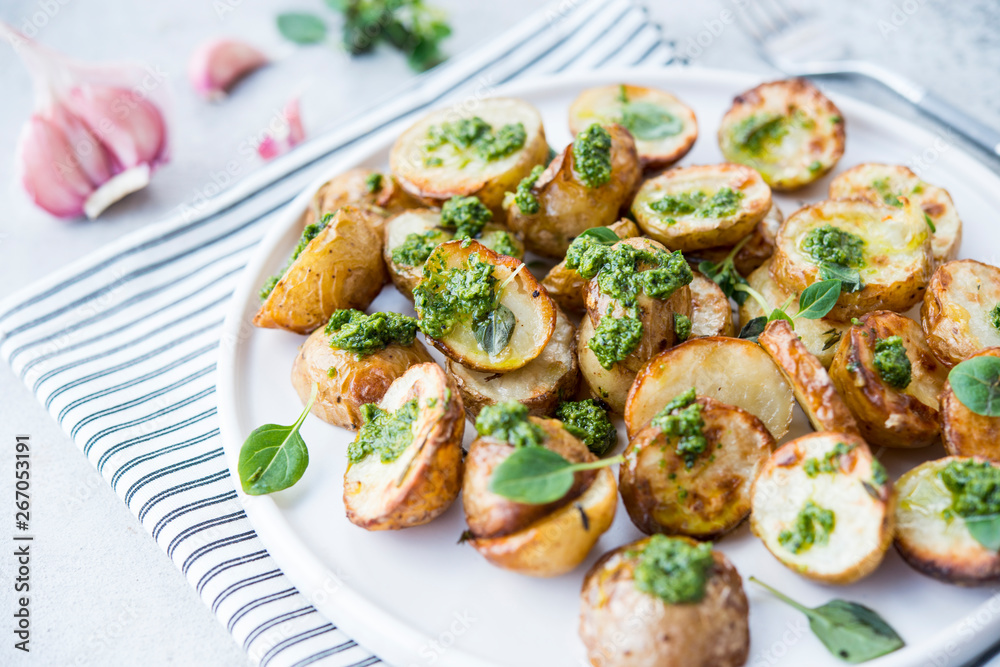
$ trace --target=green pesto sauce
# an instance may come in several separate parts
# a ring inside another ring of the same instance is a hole
[[[379,312],[367,315],[360,311],[352,309],[343,309],[334,312],[324,330],[331,348],[354,352],[361,357],[366,356],[383,349],[392,343],[406,346],[413,345],[417,329],[417,322],[414,318],[391,312]]]
[[[417,400],[415,399],[406,403],[394,412],[388,412],[373,404],[366,404],[361,407],[361,413],[365,423],[358,432],[357,436],[348,448],[348,459],[352,464],[363,460],[372,454],[378,454],[382,463],[389,463],[396,460],[413,441],[414,434],[412,427],[418,416],[419,412]]]
[[[944,485],[952,494],[952,503],[948,511],[964,518],[996,515],[1000,515],[1000,470],[989,463],[965,460],[949,462],[938,474]]]
[[[513,200],[522,214],[532,215],[537,214],[540,210],[540,204],[532,189],[545,169],[540,165],[536,165],[532,170],[530,174],[521,180],[516,189]]]
[[[674,331],[678,342],[684,342],[691,336],[692,330],[692,320],[687,316],[680,313],[674,313],[673,319]]]
[[[426,166],[438,166],[443,162],[439,156],[431,155],[444,146],[450,146],[455,150],[461,152],[471,152],[487,162],[509,156],[522,148],[526,140],[526,131],[522,123],[506,124],[496,131],[492,126],[481,118],[477,116],[442,123],[429,128],[424,150],[427,155],[424,160]]]
[[[872,182],[871,186],[882,199],[884,203],[890,206],[899,208],[903,205],[897,194],[892,191],[888,177],[883,177]]]
[[[702,406],[696,402],[696,392],[693,388],[671,400],[651,421],[651,424],[670,436],[678,438],[675,451],[684,461],[686,469],[691,469],[699,456],[707,450],[708,442],[704,434],[705,423],[702,417]]]
[[[872,474],[872,480],[876,485],[881,486],[885,485],[888,480],[888,475],[885,468],[877,459],[873,459],[871,464]]]
[[[739,210],[739,206],[744,196],[742,192],[735,191],[728,187],[724,187],[709,197],[702,191],[672,195],[667,195],[660,199],[651,203],[650,208],[661,214],[670,216],[691,215],[702,218],[726,218],[732,216]]]
[[[451,197],[443,206],[441,212],[441,226],[446,229],[453,229],[455,238],[461,239],[477,237],[485,225],[493,220],[493,213],[475,196],[468,197]]]
[[[760,156],[778,144],[788,132],[788,118],[779,114],[764,114],[762,115],[753,115],[737,123],[732,131],[733,143],[743,151],[754,156]]]
[[[634,308],[639,293],[643,292],[652,298],[664,300],[670,297],[675,291],[688,284],[693,280],[693,274],[687,262],[680,251],[672,252],[659,250],[655,252],[640,250],[626,244],[617,244],[606,251],[604,264],[597,275],[598,286],[601,292],[617,300],[624,308]],[[637,270],[640,263],[653,264],[657,267],[642,271]],[[587,279],[587,274],[581,272],[580,275]]]
[[[381,191],[383,183],[383,175],[377,172],[373,172],[366,177],[365,182],[366,188],[369,193],[376,193]]]
[[[829,263],[851,268],[864,266],[863,248],[866,242],[859,236],[830,225],[825,225],[813,229],[806,235],[802,242],[802,249],[811,256],[816,263]]]
[[[615,446],[618,434],[605,409],[592,399],[587,399],[582,401],[572,402],[568,401],[560,404],[555,413],[556,418],[562,421],[564,429],[585,443],[591,452],[599,456],[603,455]]]
[[[573,167],[581,182],[587,187],[592,189],[602,186],[610,181],[612,168],[611,161],[611,140],[610,133],[596,122],[578,134],[574,140],[572,149],[573,153]]]
[[[712,544],[707,542],[691,544],[685,540],[658,534],[651,537],[637,557],[633,577],[637,590],[659,598],[668,604],[696,603],[704,598],[708,580],[714,564]]]
[[[683,130],[684,123],[661,107],[649,102],[631,102],[625,101],[622,107],[620,124],[628,130],[636,139],[650,141],[661,140],[677,134]]]
[[[304,229],[298,242],[281,272],[270,277],[262,287],[258,294],[261,301],[265,300],[270,294],[281,278],[288,270],[312,240],[322,232],[334,214],[329,212],[322,218],[320,222],[307,225]]]
[[[445,268],[441,254],[432,255],[423,266],[423,280],[414,290],[414,303],[421,331],[433,338],[440,338],[446,335],[460,322],[471,321],[474,326],[484,321],[497,306],[495,295],[497,279],[493,274],[494,266],[480,260],[478,254],[472,254],[464,267]]]
[[[824,473],[834,474],[840,471],[840,458],[848,454],[855,449],[855,445],[849,446],[839,441],[832,450],[828,451],[822,458],[811,457],[804,462],[803,468],[808,477],[812,478]]]
[[[568,248],[565,258],[565,267],[577,271],[582,278],[589,279],[596,275],[608,260],[611,251],[609,246],[589,235],[582,235],[575,238]]]
[[[635,350],[642,338],[643,326],[640,320],[629,317],[616,318],[606,314],[601,320],[588,344],[602,368],[609,369],[616,363],[622,360]]]
[[[826,544],[835,526],[835,516],[832,511],[821,507],[809,500],[797,516],[792,528],[781,531],[778,537],[779,544],[791,552],[797,554],[801,553],[816,545]]]
[[[515,401],[510,401],[484,407],[476,418],[475,426],[479,435],[488,436],[505,441],[517,447],[526,446],[541,446],[546,438],[546,433],[542,428],[529,420],[529,412],[527,407]]]
[[[910,383],[912,375],[912,365],[906,354],[905,347],[900,336],[892,336],[876,341],[873,364],[884,382],[895,389],[905,389]]]
[[[422,233],[409,233],[402,244],[392,250],[392,260],[396,265],[413,267],[420,266],[424,263],[436,247],[445,241],[450,240],[450,236],[437,229],[432,229]]]
[[[482,235],[479,240],[483,245],[500,254],[521,259],[522,254],[520,248],[515,243],[509,232],[501,230],[495,230]]]
[[[989,317],[990,321],[994,328],[1000,331],[1000,302],[998,302],[996,306],[991,310]]]

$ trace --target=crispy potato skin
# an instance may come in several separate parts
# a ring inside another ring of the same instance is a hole
[[[437,364],[431,362],[413,366],[396,381],[380,402],[380,408],[394,411],[410,400],[418,399],[421,412],[416,423],[413,443],[393,462],[384,465],[374,453],[361,461],[349,464],[344,477],[344,500],[347,518],[353,523],[367,530],[396,530],[428,523],[441,514],[455,501],[461,488],[463,465],[462,442],[465,422],[461,399],[454,385]],[[427,405],[427,399],[435,398],[434,405]]]
[[[845,403],[834,387],[832,380],[820,361],[809,351],[785,320],[771,321],[758,338],[758,343],[773,359],[794,391],[797,400],[816,431],[836,431],[861,436],[857,422]]]
[[[737,96],[723,118],[718,131],[720,149],[727,160],[742,163],[759,171],[772,189],[782,191],[793,190],[819,179],[834,167],[844,152],[845,137],[843,116],[835,105],[806,79],[798,78],[762,84]],[[768,155],[754,156],[746,154],[736,142],[734,130],[739,123],[753,116],[774,114],[787,116],[796,112],[803,114],[813,123],[810,129],[800,123],[788,132],[779,155],[772,157]],[[797,150],[789,151],[784,148],[792,142]]]
[[[751,490],[751,531],[761,539],[767,548],[782,564],[810,579],[833,584],[849,584],[871,574],[880,564],[893,538],[895,497],[891,481],[880,486],[874,483],[872,464],[874,459],[865,441],[855,435],[832,432],[816,432],[793,440],[778,448],[764,465]],[[798,554],[786,549],[778,540],[779,533],[794,524],[795,518],[808,499],[822,507],[834,511],[834,528],[827,544],[814,546]],[[839,470],[832,473],[820,473],[811,478],[804,471],[804,462],[811,458],[821,458],[838,444],[844,443],[853,449],[839,458]]]
[[[913,320],[889,311],[875,311],[862,318],[859,325],[854,325],[844,334],[830,369],[830,376],[837,390],[856,419],[862,435],[872,444],[897,448],[923,447],[933,443],[939,432],[938,397],[946,379],[947,368],[937,360],[924,340],[923,333]],[[875,342],[894,335],[901,336],[912,367],[912,380],[908,387],[901,391],[887,385],[882,379],[873,363]]]
[[[745,664],[749,654],[748,604],[739,573],[720,551],[712,551],[715,564],[708,578],[705,595],[699,603],[669,604],[636,588],[633,577],[637,561],[628,552],[641,548],[646,539],[620,547],[606,554],[592,567],[585,577],[581,593],[580,636],[586,648],[590,663],[596,667],[737,667]]]
[[[951,494],[938,479],[938,473],[951,462],[967,458],[952,456],[925,462],[901,476],[896,484],[897,494],[895,547],[907,563],[917,571],[946,583],[973,586],[1000,580],[1000,554],[985,548],[974,539],[961,518],[948,521],[941,515],[952,503]]]
[[[701,539],[713,539],[731,530],[741,523],[750,513],[749,493],[752,482],[774,448],[774,439],[761,421],[746,411],[705,396],[697,398],[705,425],[703,432],[708,442],[707,453],[695,461],[693,468],[687,469],[683,458],[676,453],[676,441],[654,426],[645,427],[631,442],[625,452],[626,462],[619,468],[619,488],[628,513],[636,527],[646,533],[682,534]],[[683,488],[684,500],[679,498]]]
[[[617,124],[605,125],[612,139],[611,154],[612,173],[609,182],[596,188],[589,188],[581,182],[575,170],[572,143],[555,157],[542,174],[532,189],[540,204],[540,212],[531,215],[523,213],[512,198],[504,203],[508,227],[523,237],[527,249],[541,255],[563,259],[572,240],[582,232],[592,227],[609,225],[618,219],[620,210],[628,203],[641,179],[641,168],[632,136],[626,129]]]
[[[311,241],[283,275],[261,306],[253,321],[254,326],[265,328],[279,328],[306,335],[326,323],[335,310],[353,308],[364,311],[379,293],[388,278],[382,255],[382,238],[375,220],[375,213],[352,206],[341,207],[324,229]]]
[[[951,388],[950,383],[946,381],[940,397],[941,433],[945,448],[951,456],[978,457],[1000,463],[1000,418],[984,416],[972,412],[959,401]],[[972,357],[988,356],[1000,357],[1000,346],[983,350]]]
[[[697,121],[693,110],[671,94],[657,89],[634,85],[623,84],[591,88],[583,91],[569,107],[569,127],[574,136],[595,122],[603,124],[621,121],[622,107],[620,99],[623,90],[628,102],[655,104],[683,123],[683,130],[665,139],[648,140],[635,139],[639,160],[646,171],[662,169],[679,160],[691,149],[698,136]]]
[[[990,312],[1000,300],[1000,268],[968,259],[949,262],[940,266],[932,277],[925,293],[921,309],[921,324],[927,336],[927,341],[937,357],[947,365],[953,366],[986,347],[1000,346],[1000,331],[993,327],[988,318]]]
[[[588,281],[581,277],[576,270],[567,268],[564,260],[554,266],[545,277],[542,282],[549,294],[565,312],[580,312],[585,310],[584,293]],[[637,237],[640,233],[637,225],[626,217],[608,226],[621,239]]]
[[[589,317],[584,315],[577,332],[577,352],[580,371],[591,396],[606,402],[615,413],[624,414],[628,393],[636,375],[621,364],[615,364],[609,369],[604,369],[589,346],[589,342],[594,333],[594,327]]]
[[[776,237],[781,226],[784,221],[784,217],[777,204],[772,201],[772,206],[762,220],[758,222],[750,233],[746,242],[737,252],[733,259],[735,268],[740,275],[746,277],[771,258],[774,252]],[[699,259],[717,263],[724,260],[730,253],[736,244],[706,248],[691,253]]]
[[[726,336],[730,337],[734,335],[734,327],[732,317],[732,310],[728,299],[716,283],[699,272],[694,271],[694,278],[689,287],[691,295],[691,337],[720,336]]]
[[[644,182],[637,193],[632,205],[632,212],[643,232],[672,250],[693,251],[714,246],[734,244],[752,231],[768,212],[772,205],[770,189],[756,170],[738,164],[725,163],[717,165],[704,165],[674,168]],[[650,205],[668,195],[678,195],[698,191],[710,196],[725,186],[743,195],[736,214],[725,218],[701,218],[690,214],[667,216],[654,210]]]
[[[383,174],[381,188],[375,192],[368,191],[367,179],[377,171],[359,167],[351,169],[336,176],[318,189],[302,218],[302,227],[320,220],[328,213],[333,213],[342,206],[351,205],[370,210],[379,217],[371,219],[376,225],[376,231],[381,231],[385,217],[412,208],[418,208],[422,205],[402,190],[390,175]]]

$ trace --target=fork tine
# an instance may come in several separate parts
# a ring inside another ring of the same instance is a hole
[[[751,37],[755,41],[759,43],[763,42],[765,38],[765,30],[750,14],[747,10],[749,3],[746,3],[737,5],[737,18],[745,30]]]

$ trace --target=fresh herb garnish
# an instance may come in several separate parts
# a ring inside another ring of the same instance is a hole
[[[933,221],[929,215],[924,211],[923,216],[925,221],[932,233],[936,233],[936,227]]]
[[[721,262],[715,263],[704,261],[699,263],[698,270],[714,281],[722,290],[727,297],[735,300],[738,305],[743,305],[749,294],[737,290],[737,285],[748,285],[747,281],[737,272],[734,261],[737,254],[750,239],[749,234],[733,247],[729,253]]]
[[[780,307],[773,308],[768,316],[760,316],[749,321],[740,332],[739,337],[756,341],[757,336],[761,334],[769,321],[786,320],[794,330],[794,321],[799,318],[812,319],[820,319],[826,316],[835,305],[840,294],[841,284],[837,279],[813,283],[803,291],[799,298],[799,310],[795,315],[789,316],[784,309],[791,303],[791,299]],[[742,293],[753,298],[766,313],[770,307],[761,294],[744,282],[735,285],[736,293]]]
[[[515,314],[504,305],[500,304],[491,313],[475,325],[474,333],[475,337],[481,349],[491,356],[499,355],[507,345],[513,333],[516,322]]]
[[[494,469],[488,486],[491,492],[516,502],[527,504],[546,504],[560,499],[570,490],[574,481],[574,472],[603,468],[624,461],[624,457],[620,456],[591,462],[571,463],[559,454],[543,447],[518,447]]]
[[[381,191],[384,178],[382,174],[378,172],[373,172],[367,176],[365,180],[365,184],[366,188],[369,193],[376,193]]]
[[[1000,417],[1000,358],[989,356],[982,356],[969,359],[958,364],[949,372],[948,381],[956,397],[963,405],[976,414],[991,417]]]
[[[296,12],[289,12],[277,15],[277,26],[279,31],[284,38],[297,44],[304,45],[316,44],[325,40],[327,29],[325,23],[318,17],[312,14]]]
[[[314,384],[308,401],[298,419],[290,426],[267,424],[257,428],[250,434],[241,447],[237,467],[242,489],[247,495],[261,495],[283,490],[295,484],[303,475],[308,465],[309,459],[307,446],[300,434],[300,428],[309,413],[318,393],[318,384]]]

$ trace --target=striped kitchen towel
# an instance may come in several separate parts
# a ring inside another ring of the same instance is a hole
[[[530,75],[628,65],[664,65],[673,61],[671,48],[633,0],[564,0],[533,15],[477,51],[454,58],[328,134],[316,138],[256,172],[200,209],[182,208],[176,217],[149,227],[81,260],[0,304],[0,352],[146,528],[255,663],[263,665],[372,665],[381,661],[320,616],[271,560],[244,514],[227,469],[216,420],[216,359],[223,316],[239,275],[278,212],[346,150],[383,129],[457,95]]]

